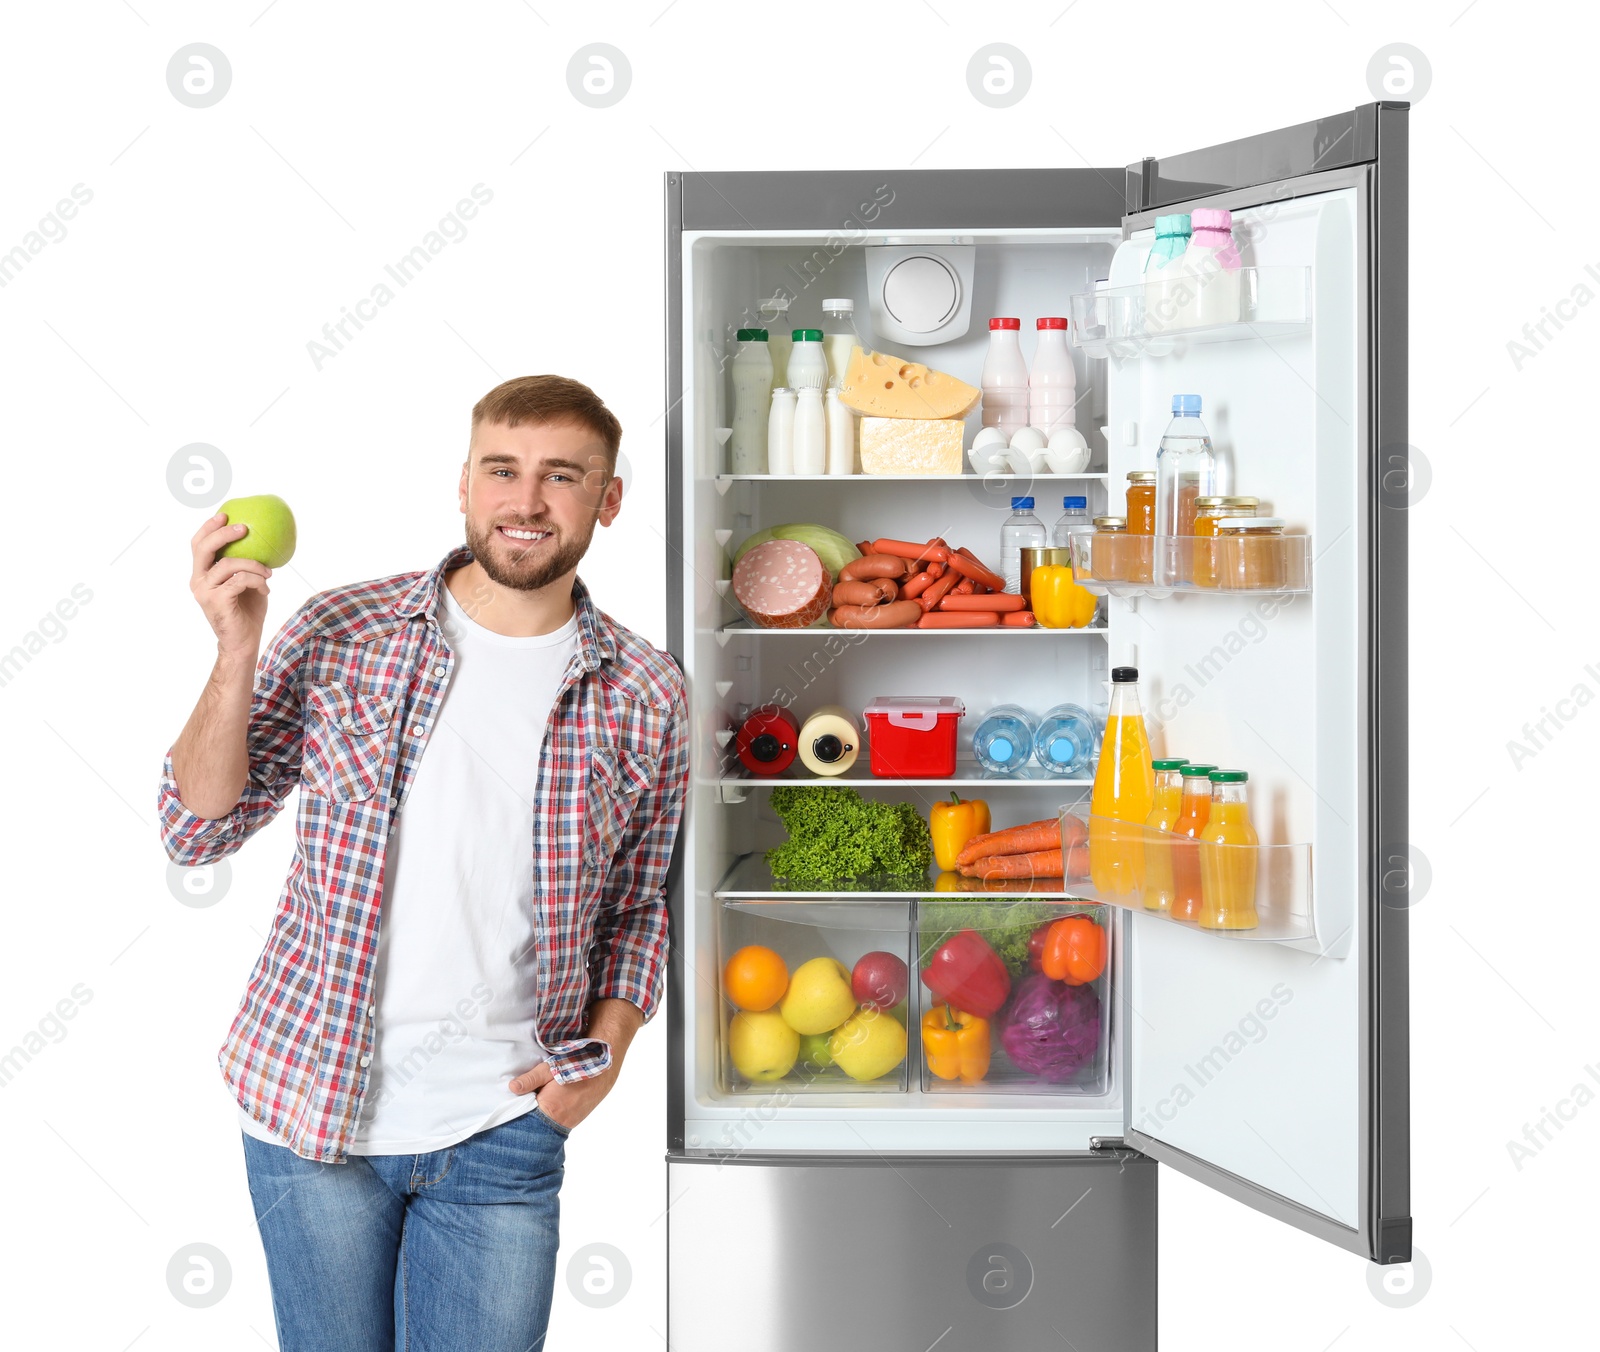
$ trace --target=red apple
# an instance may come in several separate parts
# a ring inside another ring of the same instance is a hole
[[[877,950],[865,954],[854,966],[851,976],[852,995],[862,1007],[886,1011],[906,999],[908,988],[908,971],[906,963],[902,959],[887,951]]]

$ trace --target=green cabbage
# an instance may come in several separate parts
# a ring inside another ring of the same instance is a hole
[[[736,548],[731,561],[735,565],[748,550],[759,544],[775,539],[795,540],[812,548],[830,574],[830,582],[836,582],[839,572],[845,565],[861,556],[860,550],[842,534],[829,528],[812,523],[788,523],[767,528],[753,533]]]

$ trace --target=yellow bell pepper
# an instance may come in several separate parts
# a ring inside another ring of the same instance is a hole
[[[991,1058],[990,1022],[983,1018],[942,1003],[928,1010],[923,1017],[921,1030],[926,1061],[930,1072],[937,1078],[971,1084],[984,1080]]]
[[[990,832],[990,816],[987,803],[983,800],[963,800],[953,791],[950,803],[936,802],[930,811],[930,830],[935,858],[940,870],[956,870],[958,856],[963,846],[975,836]]]
[[[1090,624],[1095,614],[1097,597],[1076,582],[1071,567],[1057,564],[1048,564],[1033,569],[1030,575],[1031,607],[1040,624],[1052,628],[1082,628]]]

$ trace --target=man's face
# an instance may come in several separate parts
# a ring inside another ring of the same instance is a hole
[[[578,422],[524,423],[515,428],[482,422],[474,431],[460,482],[460,507],[466,519],[466,540],[477,562],[496,584],[520,590],[537,590],[575,569],[588,548],[596,522],[609,526],[620,508],[622,480],[607,475],[607,454],[602,439]]]

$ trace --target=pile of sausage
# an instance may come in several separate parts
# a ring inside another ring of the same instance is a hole
[[[961,628],[1028,627],[1037,623],[1023,596],[1005,591],[1004,580],[986,567],[966,548],[953,548],[940,536],[921,544],[884,537],[858,544],[863,556],[843,566],[833,589],[829,623],[840,628]]]

